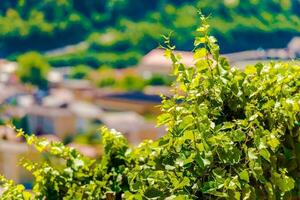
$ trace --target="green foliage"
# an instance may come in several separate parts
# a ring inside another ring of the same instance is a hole
[[[98,73],[97,78],[96,82],[95,80],[97,86],[102,88],[105,87],[116,87],[117,83],[117,81],[116,74],[114,70],[107,66],[101,66],[97,71]]]
[[[113,52],[133,51],[142,54],[156,47],[161,34],[165,34],[174,29],[174,39],[179,49],[188,49],[190,43],[193,39],[195,29],[199,21],[197,17],[197,9],[201,9],[205,13],[214,16],[210,23],[213,25],[212,32],[223,46],[223,52],[230,52],[249,49],[284,47],[291,37],[299,34],[300,17],[299,13],[300,2],[296,0],[219,0],[213,1],[209,0],[154,0],[150,2],[141,2],[137,0],[91,0],[87,1],[71,0],[62,0],[58,2],[53,0],[42,1],[22,0],[18,1],[2,0],[0,7],[0,22],[1,26],[0,33],[0,55],[10,56],[30,50],[47,50],[61,47],[65,45],[77,43],[83,40],[90,44],[89,53],[96,51]],[[64,65],[73,65],[76,56],[65,60],[63,56],[56,59],[56,63],[71,62]],[[88,56],[81,60],[74,65],[94,63],[96,58]]]
[[[70,77],[74,79],[81,79],[86,78],[91,71],[91,68],[87,66],[83,65],[80,65],[76,66],[72,68],[70,73]]]
[[[99,72],[99,77],[96,81],[96,85],[101,88],[106,87],[114,88],[123,90],[128,91],[140,91],[144,89],[144,88],[148,83],[148,81],[143,79],[142,77],[135,74],[136,73],[124,72],[120,72],[110,69],[103,68],[103,69],[98,70]]]
[[[137,63],[141,56],[141,54],[137,52],[128,52],[122,53],[110,52],[102,53],[90,51],[82,51],[84,52],[79,51],[81,52],[76,52],[68,54],[55,56],[51,56],[47,57],[47,58],[49,62],[52,66],[67,66],[86,65],[90,66],[94,68],[98,68],[103,65],[109,66],[113,68],[123,68],[137,64]]]
[[[120,196],[122,192],[128,188],[128,182],[126,177],[121,175],[128,172],[128,167],[125,155],[128,149],[127,141],[121,133],[103,128],[102,133],[105,154],[102,158],[100,163],[94,163],[96,161],[82,156],[73,148],[65,147],[61,142],[49,142],[44,139],[40,139],[35,136],[24,135],[23,130],[18,130],[19,134],[25,137],[28,144],[32,146],[40,152],[46,152],[61,160],[60,166],[54,166],[49,163],[33,163],[30,161],[23,161],[23,166],[35,176],[35,183],[33,189],[33,194],[26,192],[22,185],[18,185],[14,186],[12,181],[8,181],[1,177],[0,182],[4,189],[1,199],[16,199],[20,200],[39,199],[44,199],[46,198],[50,200],[63,199],[69,200],[74,199],[103,199],[111,194]]]
[[[172,81],[172,78],[168,76],[159,74],[155,74],[153,75],[147,80],[147,84],[150,85],[154,86],[167,85],[171,85]]]
[[[10,181],[6,180],[3,176],[0,176],[0,183],[4,190],[3,195],[2,193],[1,199],[6,200],[21,200],[19,199],[25,200],[29,200],[31,199],[31,195],[30,193],[25,191],[25,187],[21,185],[19,185],[15,186],[13,182],[14,181]]]
[[[106,87],[112,87],[116,86],[117,81],[116,81],[114,77],[104,77],[106,78],[102,78],[97,82],[97,86],[101,88]]]
[[[136,75],[126,75],[128,76],[124,76],[119,82],[119,87],[124,89],[128,91],[141,91],[145,86],[145,81],[140,77]]]
[[[142,78],[138,76],[134,75],[126,75],[119,80],[118,80],[113,77],[106,77],[102,78],[97,82],[97,86],[102,88],[105,87],[110,87],[115,88],[122,89],[126,91],[142,91],[146,85],[145,80]]]
[[[157,47],[161,34],[166,34],[173,30],[173,39],[179,49],[184,50],[190,50],[189,45],[193,40],[199,19],[197,16],[197,8],[200,8],[205,13],[214,16],[210,21],[212,27],[211,32],[218,40],[223,47],[222,52],[230,52],[261,48],[282,48],[289,42],[292,37],[298,35],[300,22],[300,17],[297,11],[300,7],[299,2],[287,0],[283,1],[273,0],[265,0],[257,1],[249,0],[237,1],[233,0],[231,1],[217,0],[212,5],[211,0],[191,1],[181,1],[181,4],[175,1],[160,0],[153,2],[153,6],[149,6],[144,12],[144,16],[136,17],[135,15],[140,4],[136,2],[128,7],[125,0],[114,4],[122,14],[128,14],[128,10],[135,10],[128,18],[115,13],[118,19],[115,24],[112,24],[99,33],[92,33],[86,41],[89,45],[86,55],[97,51],[107,52],[109,58],[112,52],[122,55],[124,51],[136,52],[140,54],[144,54]],[[88,64],[88,59],[80,59],[81,64]],[[124,60],[124,66],[132,65]],[[62,56],[56,60],[64,60],[64,56]],[[69,61],[76,60],[75,56]],[[113,67],[116,64],[112,63]],[[84,56],[89,58],[91,56]]]
[[[17,73],[19,77],[22,82],[27,83],[38,86],[39,88],[43,89],[47,88],[48,83],[47,79],[47,75],[50,69],[50,67],[48,63],[39,53],[35,52],[29,52],[19,57],[18,58],[19,67]]]
[[[299,128],[300,114],[300,66],[287,63],[258,64],[247,67],[244,72],[230,67],[226,59],[219,56],[219,48],[214,37],[208,35],[209,28],[206,17],[201,16],[202,26],[197,29],[197,36],[194,43],[194,66],[188,67],[181,63],[181,56],[173,53],[174,46],[170,45],[170,40],[166,37],[166,56],[173,61],[173,74],[176,79],[172,85],[174,94],[171,98],[163,98],[161,108],[163,113],[158,119],[159,125],[165,125],[167,129],[167,134],[157,141],[145,141],[135,148],[129,148],[126,140],[122,134],[112,130],[102,128],[104,150],[103,157],[99,163],[82,156],[74,149],[65,147],[59,143],[50,143],[32,136],[25,136],[29,145],[33,144],[38,150],[47,151],[63,160],[64,167],[58,168],[48,163],[37,164],[25,162],[25,167],[31,171],[36,178],[33,190],[36,199],[110,199],[114,198],[137,199],[275,199],[296,199],[300,197],[300,156],[300,132]],[[23,191],[11,186],[5,193],[3,198],[16,193],[22,198]]]

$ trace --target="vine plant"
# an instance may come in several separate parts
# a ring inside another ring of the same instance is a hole
[[[66,147],[58,142],[51,142],[31,136],[27,136],[19,129],[19,133],[26,138],[28,144],[33,146],[41,152],[46,151],[62,160],[64,166],[59,168],[48,163],[32,163],[28,161],[23,161],[23,166],[34,174],[35,181],[32,193],[25,192],[24,187],[1,178],[5,191],[2,195],[2,199],[65,199],[167,199],[171,200],[192,199],[293,199],[300,198],[300,93],[300,66],[290,63],[282,63],[258,64],[248,67],[244,70],[239,70],[230,66],[227,60],[219,55],[219,47],[215,38],[209,35],[209,25],[205,16],[201,15],[202,25],[197,31],[197,36],[194,43],[194,62],[193,66],[187,66],[181,62],[181,56],[173,51],[175,47],[171,45],[169,38],[165,37],[165,56],[173,61],[172,75],[177,78],[172,85],[173,97],[164,97],[161,106],[162,113],[158,119],[158,124],[166,126],[167,131],[166,135],[156,141],[145,141],[135,148],[130,148],[126,140],[122,134],[106,128],[102,128],[104,153],[100,161],[96,161],[83,156],[74,149]]]

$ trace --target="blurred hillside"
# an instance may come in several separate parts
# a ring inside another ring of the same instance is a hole
[[[174,41],[178,49],[185,50],[192,42],[194,35],[194,31],[199,23],[197,11],[201,9],[205,14],[211,14],[212,34],[216,36],[224,53],[244,50],[248,49],[284,47],[293,36],[299,35],[300,27],[300,1],[296,0],[200,0],[153,0],[149,1],[131,0],[91,0],[87,1],[75,0],[2,0],[0,7],[0,57],[7,57],[14,58],[20,53],[33,50],[45,52],[52,50],[47,57],[52,66],[59,66],[85,64],[94,67],[105,65],[121,68],[136,64],[142,55],[158,46],[162,34],[168,34],[172,29]],[[62,47],[75,43],[70,52]]]

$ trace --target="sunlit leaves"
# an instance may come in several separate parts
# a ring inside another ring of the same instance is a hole
[[[279,187],[280,190],[285,193],[286,192],[287,192],[293,189],[294,187],[295,182],[292,178],[287,176],[285,171],[282,171],[280,174],[275,172],[272,173],[272,180],[275,185]]]
[[[287,199],[291,196],[299,197],[299,169],[300,135],[299,131],[300,113],[300,97],[299,93],[300,83],[300,67],[281,63],[259,64],[247,67],[244,72],[230,67],[227,61],[219,56],[219,48],[214,37],[208,36],[208,29],[207,18],[201,15],[202,27],[197,30],[198,35],[195,41],[194,66],[185,66],[182,62],[181,56],[173,52],[174,47],[166,36],[166,57],[173,62],[173,69],[172,73],[176,78],[172,86],[173,95],[168,97],[162,97],[163,101],[160,107],[163,113],[158,117],[158,124],[166,127],[167,134],[156,141],[145,141],[135,148],[130,148],[123,134],[106,128],[101,129],[102,135],[104,152],[99,162],[87,158],[83,156],[73,148],[69,148],[58,142],[51,142],[32,136],[27,136],[20,130],[19,135],[25,137],[28,144],[33,146],[39,151],[48,153],[62,160],[62,167],[53,166],[49,163],[32,163],[27,161],[22,165],[35,176],[35,185],[33,191],[39,199],[103,199],[107,198],[126,199],[232,199]],[[9,188],[5,194],[9,197],[18,194],[25,195],[23,187],[14,185],[5,181],[1,181]],[[19,199],[25,199],[21,195]]]
[[[249,182],[249,176],[247,170],[244,170],[240,172],[239,175],[240,179],[245,181],[248,182]]]

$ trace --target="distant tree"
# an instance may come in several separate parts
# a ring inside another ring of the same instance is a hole
[[[105,87],[112,87],[116,85],[116,81],[114,77],[106,77],[101,79],[97,82],[97,86],[102,88]]]
[[[142,91],[145,86],[145,81],[140,77],[136,75],[127,75],[121,79],[119,83],[120,87],[126,90],[131,91]]]
[[[48,86],[47,75],[50,69],[50,67],[48,63],[39,53],[35,52],[29,52],[27,53],[22,55],[18,57],[19,69],[18,67],[17,74],[23,83],[28,83],[36,86],[40,88],[41,89],[47,89]]]
[[[154,86],[165,85],[171,85],[172,81],[172,78],[168,76],[159,74],[154,74],[151,78],[147,80],[147,84],[150,85]]]
[[[91,68],[85,65],[79,65],[71,69],[70,76],[72,78],[77,79],[81,79],[86,78],[91,71]]]

